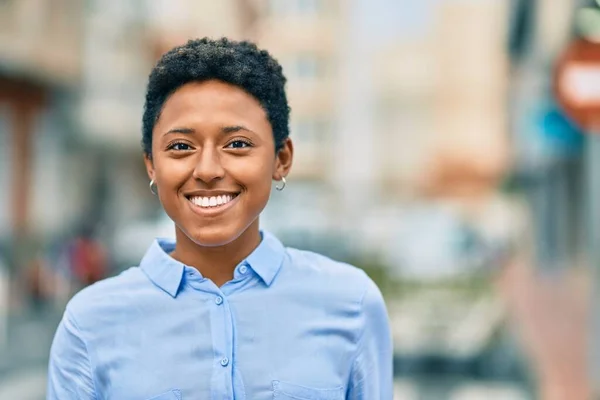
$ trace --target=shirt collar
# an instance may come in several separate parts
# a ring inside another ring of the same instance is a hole
[[[273,235],[266,231],[262,231],[262,240],[258,247],[247,257],[245,261],[259,276],[267,286],[270,286],[275,277],[279,271],[283,262],[285,251],[283,244]]]
[[[182,280],[185,265],[170,257],[169,253],[173,251],[175,247],[175,241],[168,239],[156,239],[148,249],[140,264],[140,266],[143,271],[153,283],[168,293],[173,297],[176,297]]]
[[[156,239],[148,249],[139,266],[152,282],[173,297],[176,297],[184,275],[185,265],[170,257],[169,253],[173,251],[175,247],[175,242],[171,239]],[[284,257],[285,249],[282,243],[273,235],[268,232],[261,232],[262,239],[260,245],[243,261],[251,267],[267,286],[270,286],[281,267]]]

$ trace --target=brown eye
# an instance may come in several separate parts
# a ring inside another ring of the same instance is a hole
[[[228,148],[241,149],[250,147],[253,146],[249,142],[241,140],[236,140],[231,142],[225,147]]]
[[[168,148],[168,150],[182,151],[186,151],[191,149],[191,148],[188,144],[184,143],[172,143]]]

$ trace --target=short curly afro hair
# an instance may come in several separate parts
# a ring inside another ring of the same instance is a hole
[[[286,79],[280,65],[267,51],[258,49],[255,44],[247,41],[233,41],[226,38],[216,39],[203,38],[189,41],[185,44],[174,48],[163,55],[150,73],[146,94],[142,124],[142,145],[144,153],[150,158],[152,154],[152,132],[165,102],[171,94],[186,83],[215,79],[238,86],[256,98],[262,106],[272,127],[276,151],[280,150],[289,134],[289,120],[290,110],[285,91]]]

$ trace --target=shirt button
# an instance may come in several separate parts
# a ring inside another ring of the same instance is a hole
[[[221,296],[217,296],[219,297],[216,297],[215,302],[217,305],[221,305],[223,302],[223,298]]]
[[[242,274],[246,274],[248,270],[248,268],[244,265],[242,265],[239,270],[240,273]]]
[[[222,359],[221,358],[220,364],[224,367],[228,365],[229,363],[229,361],[227,357],[226,357]]]

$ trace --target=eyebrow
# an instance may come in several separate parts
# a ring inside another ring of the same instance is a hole
[[[232,126],[223,126],[220,133],[227,134],[238,132],[244,130],[250,132],[254,132],[243,125],[234,125]],[[174,133],[189,134],[195,133],[195,130],[191,128],[177,127],[178,128],[173,128],[166,132],[165,135]]]
[[[233,133],[237,132],[242,130],[250,132],[254,132],[253,131],[244,126],[240,125],[235,125],[233,126],[225,126],[221,128],[222,133],[226,134]]]
[[[191,134],[195,132],[195,130],[190,128],[173,128],[171,129],[165,133],[165,135],[174,133]]]

